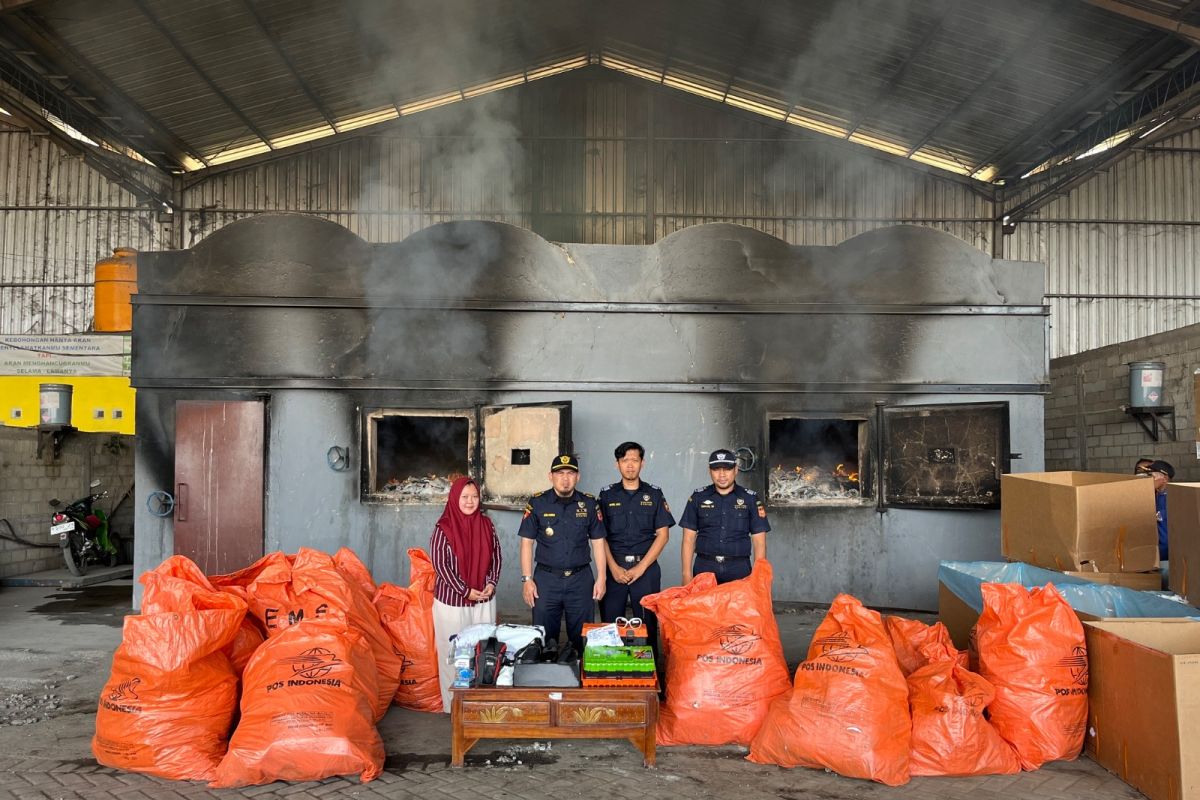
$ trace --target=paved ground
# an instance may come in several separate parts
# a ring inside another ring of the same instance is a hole
[[[111,655],[119,641],[121,620],[128,609],[131,588],[128,580],[75,590],[30,587],[0,589],[0,798],[121,798],[129,800],[194,797],[334,798],[419,797],[428,800],[481,800],[485,798],[580,798],[610,800],[691,797],[781,798],[785,800],[887,798],[1045,800],[1135,798],[1142,796],[1089,760],[1055,764],[1033,773],[976,779],[919,779],[895,789],[814,770],[788,770],[749,764],[740,748],[659,748],[657,769],[643,769],[636,751],[626,742],[483,742],[469,753],[465,769],[449,768],[449,719],[392,708],[380,727],[389,754],[384,775],[368,785],[342,779],[300,784],[279,783],[237,791],[211,791],[201,784],[166,781],[98,766],[89,753],[96,699],[107,677]],[[789,663],[798,663],[823,609],[790,609],[778,616]]]

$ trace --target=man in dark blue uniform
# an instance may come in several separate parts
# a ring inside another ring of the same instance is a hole
[[[765,506],[757,494],[736,484],[737,460],[734,453],[726,449],[718,449],[709,456],[709,468],[713,483],[694,492],[689,498],[679,524],[684,529],[681,549],[683,582],[688,584],[697,573],[710,572],[716,575],[719,584],[747,577],[751,571],[751,555],[756,560],[766,557],[766,534],[770,529]]]
[[[544,627],[548,639],[557,639],[562,619],[565,613],[568,639],[581,655],[583,650],[582,626],[593,619],[594,601],[604,596],[606,583],[604,538],[605,530],[595,496],[575,491],[579,476],[578,460],[572,455],[559,455],[552,463],[549,476],[552,488],[532,497],[526,507],[518,533],[521,538],[520,554],[523,598],[533,610],[533,623]],[[596,562],[598,569],[593,579],[591,560]]]
[[[676,522],[659,487],[643,482],[640,477],[644,461],[644,448],[636,442],[624,442],[615,449],[616,465],[622,481],[603,488],[598,495],[606,532],[605,548],[608,573],[606,591],[600,605],[602,622],[611,622],[626,614],[627,602],[631,607],[631,616],[642,618],[646,626],[648,640],[657,653],[657,619],[641,605],[641,598],[661,590],[661,569],[657,561],[669,539],[669,529]]]

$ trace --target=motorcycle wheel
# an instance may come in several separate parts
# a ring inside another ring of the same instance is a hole
[[[81,577],[85,575],[87,570],[87,563],[81,551],[83,542],[79,534],[74,532],[69,535],[69,542],[67,547],[62,548],[63,555],[69,572],[76,577]]]
[[[108,534],[109,541],[114,550],[112,553],[104,553],[102,557],[103,563],[108,567],[114,567],[118,565],[122,562],[123,542],[120,536],[116,533],[110,530]]]

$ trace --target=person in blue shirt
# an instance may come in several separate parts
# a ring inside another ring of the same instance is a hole
[[[1166,485],[1174,477],[1175,471],[1170,463],[1160,460],[1156,460],[1150,464],[1148,471],[1154,483],[1158,535],[1159,557],[1161,562],[1168,562],[1168,527]]]
[[[627,603],[631,608],[630,616],[642,619],[646,627],[647,640],[657,653],[657,621],[653,614],[641,606],[641,598],[661,590],[661,568],[657,561],[669,540],[669,528],[676,523],[661,489],[640,479],[644,460],[644,447],[630,440],[615,447],[616,466],[621,478],[620,482],[605,486],[598,495],[606,530],[605,549],[608,570],[606,591],[600,605],[602,622],[612,622],[626,614]]]
[[[583,651],[582,626],[593,619],[594,601],[604,597],[606,586],[605,530],[596,497],[576,491],[579,474],[579,465],[575,455],[565,454],[556,457],[551,465],[549,476],[552,488],[532,497],[526,505],[518,533],[521,538],[520,555],[523,600],[532,608],[533,624],[543,626],[548,640],[556,639],[565,614],[568,639],[580,655]],[[593,577],[591,563],[594,559],[599,568]]]
[[[751,571],[751,555],[756,560],[766,557],[766,534],[770,529],[765,506],[755,492],[736,485],[737,465],[736,455],[728,449],[718,449],[709,456],[709,470],[713,483],[697,490],[689,497],[679,524],[683,530],[681,556],[684,585],[689,583],[697,573],[711,572],[715,574],[719,584],[748,577]]]

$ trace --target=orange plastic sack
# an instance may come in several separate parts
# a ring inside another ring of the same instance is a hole
[[[111,675],[100,694],[92,751],[97,761],[106,766],[178,780],[208,780],[224,754],[237,704],[237,677],[228,657],[221,651],[232,642],[246,613],[245,605],[235,597],[214,592],[214,597],[223,598],[228,607],[176,611],[125,616],[121,643],[114,654]]]
[[[771,599],[772,567],[766,560],[758,559],[749,577],[717,586],[715,575],[703,572],[686,585],[643,597],[642,605],[657,614],[667,653],[666,670],[666,698],[659,714],[656,736],[659,745],[697,745],[748,744],[757,732],[772,700],[788,690],[788,673]]]
[[[257,648],[263,644],[265,637],[251,617],[247,615],[241,622],[236,636],[229,646],[222,651],[228,656],[236,674],[240,677]]]
[[[830,769],[844,776],[867,779],[894,786],[908,782],[911,723],[908,710],[908,688],[880,615],[862,606],[856,598],[843,594],[836,597],[825,619],[815,632],[806,659],[796,671],[793,692],[776,699],[752,744],[748,759],[757,763]]]
[[[215,587],[196,564],[185,556],[175,555],[168,558],[154,570],[144,573],[139,580],[144,586],[142,609],[143,614],[172,612],[189,609],[224,608],[233,607],[224,598],[238,597],[236,594],[221,591]],[[241,621],[237,635],[223,651],[229,658],[239,678],[252,653],[264,640],[264,636],[250,615],[246,613]],[[238,603],[245,608],[244,599],[238,599]]]
[[[929,663],[922,651],[929,644],[939,645],[934,652],[941,652],[941,645],[955,652],[955,660],[964,668],[968,667],[967,653],[956,650],[948,631],[940,621],[928,626],[921,621],[895,616],[884,616],[884,622],[895,651],[902,672],[907,676]]]
[[[364,634],[374,653],[379,674],[377,678],[376,719],[381,719],[390,705],[400,680],[402,664],[370,598],[356,581],[339,570],[330,555],[302,546],[294,557],[278,553],[268,555],[252,566],[233,574],[213,577],[213,583],[223,588],[242,587],[252,614],[271,637],[302,620],[325,619],[344,621]]]
[[[377,692],[376,671],[372,649],[363,634],[342,622],[307,620],[270,637],[254,654],[244,673],[241,718],[210,786],[217,789],[269,783],[276,780],[317,781],[333,776],[357,774],[364,783],[380,775],[385,755],[383,743],[374,724],[373,702]]]
[[[387,583],[381,584],[373,600],[380,618],[403,664],[399,686],[395,693],[395,702],[403,707],[419,711],[442,712],[443,707],[438,678],[438,666],[432,613],[435,573],[429,556],[419,548],[408,549],[411,566],[409,587],[402,587]]]
[[[356,583],[368,597],[373,597],[378,588],[365,564],[359,559],[356,553],[347,547],[341,547],[333,556],[334,565],[345,575]]]
[[[996,697],[990,707],[991,720],[1003,738],[1015,748],[1023,768],[1031,771],[1050,761],[1075,759],[1081,751],[1087,720],[1088,663],[1084,631],[1076,615],[1052,584],[1031,591],[1017,584],[987,584],[982,584],[983,610],[976,629],[980,673],[995,687]]]
[[[944,642],[931,642],[922,648],[921,655],[927,663],[908,676],[912,731],[910,767],[913,776],[963,776],[1018,773],[1022,768],[1016,753],[985,717],[984,711],[994,698],[995,690],[983,677],[967,670],[960,662],[962,653]]]

